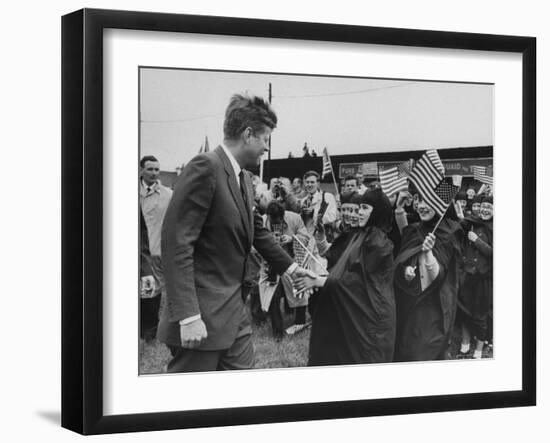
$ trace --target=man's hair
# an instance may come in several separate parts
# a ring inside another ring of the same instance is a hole
[[[231,140],[237,139],[246,128],[250,127],[254,133],[261,132],[266,126],[272,129],[276,127],[277,121],[277,117],[270,104],[260,97],[243,94],[234,94],[231,98],[225,113],[224,128],[224,138]]]
[[[317,181],[320,181],[320,174],[315,171],[311,170],[306,172],[303,177],[304,181],[309,177],[314,176],[316,177]]]
[[[350,175],[345,176],[344,181],[344,183],[348,181],[354,180],[356,183],[356,185],[359,185],[359,181],[357,177],[353,175],[350,174]]]
[[[157,158],[152,155],[145,155],[140,161],[140,167],[143,168],[144,168],[147,161],[158,162]]]

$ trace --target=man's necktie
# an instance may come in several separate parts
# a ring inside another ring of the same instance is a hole
[[[248,205],[246,187],[244,176],[244,172],[241,170],[239,174],[240,188],[242,197],[247,211],[249,210]]]

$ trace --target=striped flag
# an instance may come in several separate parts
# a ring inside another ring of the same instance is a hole
[[[383,170],[379,170],[379,179],[383,192],[389,197],[399,192],[408,190],[408,177],[412,168],[412,159],[396,166]]]
[[[325,176],[329,174],[332,174],[332,166],[328,152],[326,146],[323,150],[323,163],[322,178],[323,180]]]
[[[472,170],[474,178],[482,183],[489,185],[493,185],[493,183],[492,168],[488,168],[483,166],[472,166]]]
[[[451,202],[459,191],[460,187],[453,184],[450,184],[443,180],[437,187],[435,190],[436,196],[437,194],[446,206]],[[443,211],[446,209],[444,207]]]
[[[447,204],[436,194],[435,190],[443,180],[445,171],[442,163],[436,150],[428,150],[417,162],[410,175],[410,181],[415,186],[422,197],[440,216],[445,212]]]

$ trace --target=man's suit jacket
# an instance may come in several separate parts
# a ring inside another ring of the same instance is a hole
[[[187,164],[179,178],[164,219],[162,235],[162,256],[166,286],[166,304],[158,329],[158,338],[168,344],[181,346],[179,321],[200,314],[206,326],[208,337],[201,343],[200,350],[215,350],[226,349],[231,346],[243,324],[247,322],[247,314],[242,297],[242,287],[248,255],[253,245],[278,273],[282,273],[292,264],[292,260],[273,239],[271,235],[263,226],[261,217],[253,213],[253,201],[252,184],[249,173],[245,171],[243,175],[247,205],[244,200],[232,166],[223,148],[219,147],[213,151],[197,156]]]

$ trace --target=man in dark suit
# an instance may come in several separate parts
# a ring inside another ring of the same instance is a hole
[[[263,226],[261,217],[253,212],[253,194],[250,174],[244,168],[258,166],[262,155],[268,150],[269,137],[278,120],[270,105],[261,98],[234,94],[226,110],[224,125],[224,143],[213,151],[197,155],[184,169],[178,181],[164,220],[162,236],[162,258],[165,269],[167,302],[158,329],[158,338],[170,346],[173,357],[167,368],[168,372],[186,372],[252,368],[254,363],[254,353],[251,341],[251,329],[242,294],[247,258],[253,245],[277,273],[289,272],[294,277],[305,272],[294,263]]]

